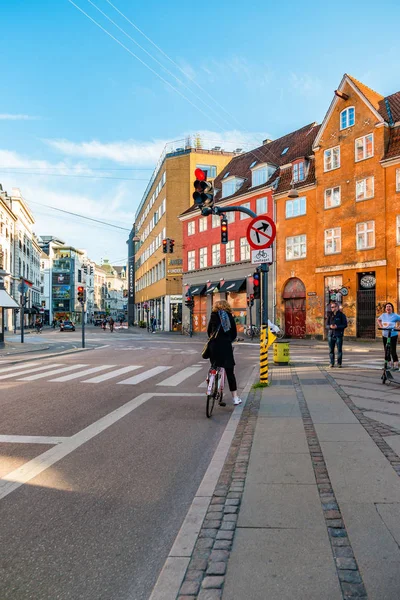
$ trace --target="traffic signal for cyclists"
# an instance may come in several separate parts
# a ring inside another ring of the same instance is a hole
[[[253,298],[256,299],[260,299],[260,273],[257,269],[253,274]]]
[[[175,241],[173,239],[169,239],[169,249],[168,247],[169,253],[173,253],[174,251],[174,247]]]
[[[189,308],[190,309],[192,309],[194,305],[194,301],[193,297],[189,296],[186,296],[185,299],[185,306]]]
[[[226,217],[225,217],[221,219],[221,243],[223,244],[227,244],[228,242],[228,222]]]
[[[196,205],[200,208],[207,207],[211,207],[214,202],[214,192],[213,187],[211,182],[207,182],[207,171],[203,170],[199,168],[196,168],[195,173],[196,180],[194,181],[194,185],[195,191],[193,194],[193,198]]]
[[[77,291],[77,295],[78,303],[79,301],[82,305],[84,302],[84,287],[82,286],[78,286]]]

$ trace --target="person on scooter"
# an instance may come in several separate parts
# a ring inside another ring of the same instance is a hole
[[[397,324],[400,324],[400,315],[394,312],[394,307],[392,303],[388,302],[385,306],[385,312],[379,316],[377,321],[380,328],[383,328],[382,335],[382,339],[386,357],[388,337],[390,337],[390,356],[388,356],[388,367],[394,371],[399,371],[399,365],[397,351],[397,341],[400,328]]]

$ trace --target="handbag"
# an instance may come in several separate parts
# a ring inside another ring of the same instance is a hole
[[[202,355],[202,358],[206,360],[210,358],[210,349],[209,345],[211,341],[217,337],[221,325],[219,325],[217,330],[213,333],[207,341],[203,348],[201,355]]]

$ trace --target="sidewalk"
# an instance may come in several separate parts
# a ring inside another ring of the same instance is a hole
[[[48,350],[51,347],[47,344],[29,344],[25,343],[23,344],[15,342],[11,342],[5,341],[5,348],[0,348],[0,358],[11,357],[9,356],[24,354],[28,354],[36,352]]]
[[[396,414],[400,412],[400,392],[381,385],[377,374],[352,370],[328,372],[315,366],[272,368],[272,386],[262,390],[253,390],[250,394],[223,470],[213,495],[178,596],[180,600],[302,600],[340,600],[344,599],[397,600],[400,596],[400,430],[365,415],[340,383],[343,378],[351,393],[372,389],[376,403],[396,402]]]

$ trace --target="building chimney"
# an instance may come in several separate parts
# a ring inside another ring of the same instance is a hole
[[[263,141],[263,145],[267,145],[271,143],[274,140],[267,138],[264,140]]]

